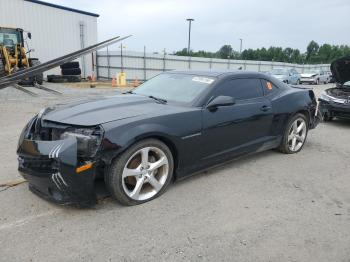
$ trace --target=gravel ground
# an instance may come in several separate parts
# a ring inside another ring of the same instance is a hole
[[[109,198],[102,200],[94,209],[82,210],[58,206],[45,201],[28,191],[26,183],[0,192],[0,261],[279,261],[350,261],[350,122],[337,120],[331,123],[321,123],[316,130],[309,133],[308,140],[303,150],[296,155],[284,155],[272,150],[244,158],[176,183],[160,198],[139,206],[124,208]],[[40,97],[34,98],[12,89],[0,90],[0,142],[1,168],[0,183],[18,178],[15,150],[19,134],[28,119],[44,106],[87,96],[98,96],[112,94],[117,91],[97,89],[82,90],[55,85],[46,85],[64,92],[64,96],[55,96],[42,91]],[[317,94],[331,85],[313,86]]]

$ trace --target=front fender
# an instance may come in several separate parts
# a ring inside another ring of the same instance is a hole
[[[130,127],[124,127],[113,129],[109,131],[105,132],[104,138],[102,141],[101,158],[106,164],[110,164],[111,160],[123,152],[133,144],[136,142],[146,138],[153,137],[158,137],[163,138],[169,141],[173,144],[178,144],[178,140],[175,134],[172,134],[172,130],[171,130],[163,125],[157,124],[148,124],[144,124]]]
[[[119,154],[125,151],[131,145],[140,140],[151,137],[156,137],[161,138],[164,142],[168,141],[176,148],[174,148],[182,157],[186,157],[187,148],[186,146],[187,140],[182,138],[191,135],[201,132],[202,127],[201,110],[195,110],[197,111],[187,112],[183,114],[177,114],[164,116],[157,118],[144,119],[137,121],[131,121],[126,123],[117,121],[103,124],[103,127],[105,131],[103,141],[102,139],[101,156],[102,160],[107,164]]]

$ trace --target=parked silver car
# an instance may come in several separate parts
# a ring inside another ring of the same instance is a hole
[[[299,84],[300,82],[300,74],[294,69],[279,68],[275,68],[269,72],[271,75],[283,82],[289,84]]]
[[[311,70],[301,74],[300,84],[306,83],[309,84],[315,84],[317,85],[323,83],[325,84],[329,82],[329,75],[325,72],[322,70]]]

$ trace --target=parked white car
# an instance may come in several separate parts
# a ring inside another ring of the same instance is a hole
[[[329,82],[329,75],[325,72],[322,70],[310,70],[312,71],[308,71],[301,74],[300,83],[302,84],[306,83],[307,84],[315,84],[317,85],[323,83],[325,84]]]
[[[279,68],[275,68],[269,72],[269,74],[283,82],[289,84],[293,84],[298,85],[300,82],[300,74],[294,69]]]

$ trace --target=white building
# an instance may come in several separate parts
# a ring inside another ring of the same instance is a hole
[[[97,19],[99,15],[83,11],[57,5],[45,2],[34,0],[0,0],[0,26],[20,28],[32,33],[32,39],[26,39],[29,48],[35,50],[30,56],[39,58],[41,62],[47,61],[91,45],[97,43]],[[91,54],[80,59],[83,77],[91,75],[92,71],[92,63]],[[46,73],[52,73],[59,74],[60,70],[57,68]]]

